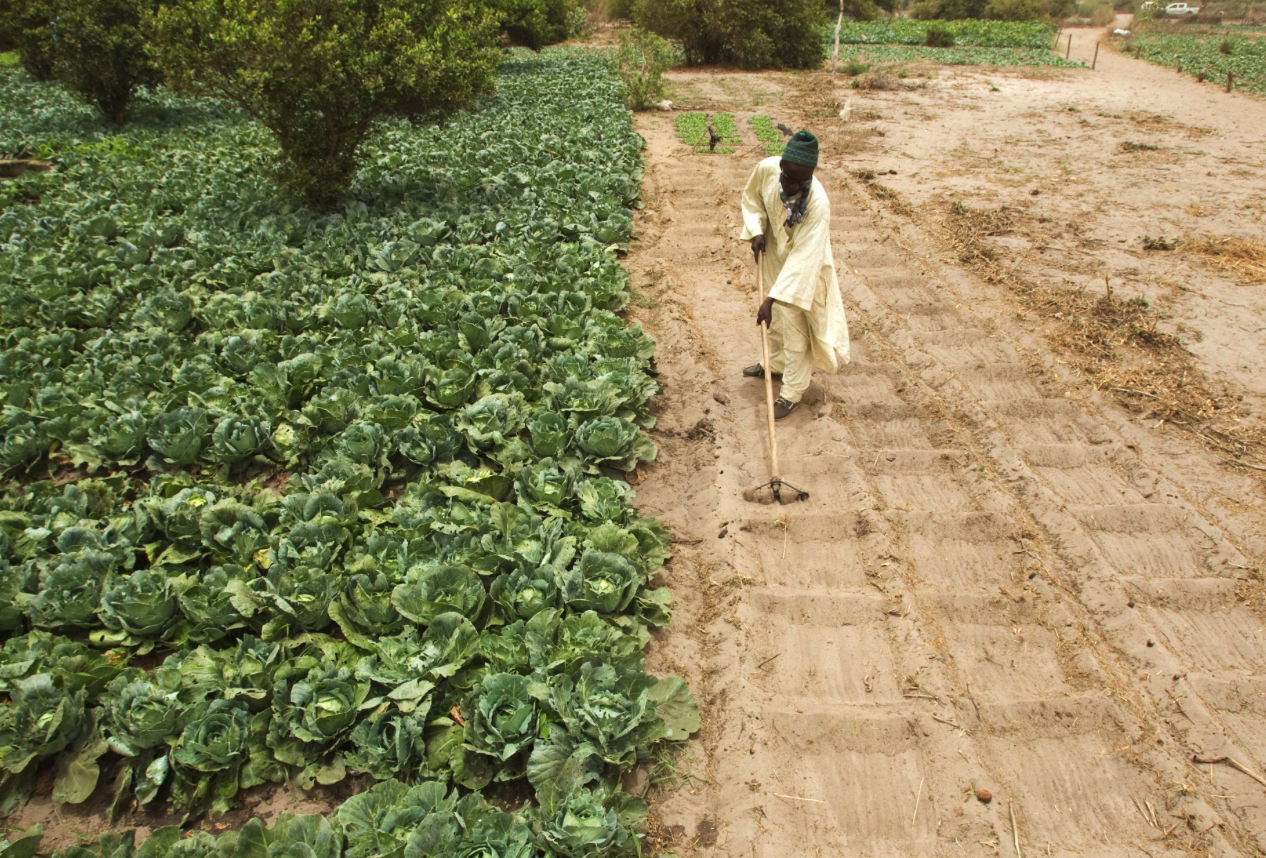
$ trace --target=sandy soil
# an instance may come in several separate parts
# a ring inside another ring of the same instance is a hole
[[[1251,412],[1266,389],[1260,366],[1262,287],[1240,285],[1191,257],[1142,251],[1144,234],[1260,234],[1266,105],[1109,52],[1094,71],[941,71],[898,92],[854,92],[824,76],[675,73],[673,98],[681,105],[734,112],[749,145],[729,156],[694,155],[674,137],[671,114],[645,114],[639,124],[647,140],[646,207],[628,263],[641,290],[636,313],[660,342],[659,460],[638,488],[639,503],[673,528],[679,547],[662,577],[677,596],[676,623],[653,647],[657,666],[687,675],[705,711],[705,727],[682,755],[652,772],[658,847],[682,855],[1258,855],[1266,849],[1266,786],[1225,763],[1195,765],[1192,755],[1228,756],[1258,775],[1266,770],[1266,650],[1260,558],[1265,549],[1262,482],[1227,467],[1194,437],[1145,422],[1071,373],[1038,318],[952,258],[938,233],[940,207],[1012,205],[1050,222],[1049,237],[1016,243],[1012,260],[1031,276],[1136,290],[1161,306],[1206,370],[1242,387]],[[745,118],[755,111],[820,132],[824,148],[820,174],[833,203],[833,239],[853,335],[854,361],[836,376],[817,376],[804,405],[778,426],[784,476],[812,492],[809,502],[783,507],[744,503],[740,490],[768,479],[762,386],[739,376],[758,352],[752,265],[738,234],[737,196],[760,152]],[[853,170],[879,171],[896,197],[877,201]],[[1074,55],[1094,49],[1090,32],[1074,35]],[[1122,140],[1162,147],[1125,156]]]

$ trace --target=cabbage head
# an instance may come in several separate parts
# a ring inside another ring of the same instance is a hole
[[[217,497],[212,491],[199,487],[185,487],[169,497],[154,496],[141,502],[156,525],[170,541],[184,545],[196,545],[201,542],[202,534],[201,520],[207,509],[216,502]]]
[[[253,416],[228,416],[221,420],[216,426],[212,434],[212,445],[208,457],[215,461],[230,464],[243,461],[265,452],[272,444],[272,427],[267,419]]]
[[[251,818],[239,832],[233,858],[341,858],[343,850],[343,836],[337,817],[327,818],[319,814],[301,815],[282,813],[271,826],[267,826],[257,817]]]
[[[426,744],[424,737],[425,717],[429,708],[420,708],[408,713],[403,712],[394,704],[384,704],[373,714],[359,722],[350,734],[349,740],[352,747],[345,755],[346,764],[354,770],[367,773],[377,780],[386,780],[407,777],[422,768],[425,760]]]
[[[584,422],[577,427],[575,435],[576,444],[590,462],[589,471],[596,471],[594,465],[601,464],[629,472],[640,462],[654,461],[656,454],[654,444],[631,422],[620,417],[604,416]]]
[[[152,639],[162,635],[178,616],[177,594],[172,581],[161,570],[139,569],[119,579],[103,593],[98,614],[105,628],[114,634],[102,635],[103,640],[134,643],[141,639]]]
[[[642,855],[635,828],[644,821],[647,811],[646,802],[618,789],[613,790],[581,788],[551,805],[539,807],[534,826],[537,843],[544,853],[569,858],[633,858]]]
[[[611,552],[588,549],[582,555],[576,570],[579,574],[579,592],[572,585],[568,593],[568,604],[574,611],[594,610],[606,614],[624,611],[632,601],[644,577],[639,568],[624,555]]]
[[[411,786],[395,779],[384,779],[366,790],[347,799],[334,813],[348,841],[342,858],[404,858],[406,845],[412,833],[424,819],[439,814],[451,816],[457,798],[448,796],[446,786],[436,781],[427,781]]]
[[[147,442],[165,464],[183,466],[195,464],[207,443],[211,430],[209,413],[204,409],[194,406],[185,406],[156,416],[151,422],[147,435]]]
[[[411,569],[405,582],[394,588],[391,602],[401,614],[419,624],[427,625],[442,613],[453,612],[472,618],[479,618],[486,596],[484,585],[476,572],[469,567],[453,565],[424,565]]]
[[[172,744],[169,754],[172,778],[171,799],[174,806],[191,814],[208,809],[223,812],[231,806],[231,799],[239,790],[242,768],[248,762],[251,716],[248,707],[240,701],[217,699],[195,705],[185,716],[183,728]]]
[[[427,400],[441,409],[453,410],[466,404],[476,389],[478,377],[470,365],[462,361],[450,360],[441,363],[437,366],[428,366],[425,393]]]
[[[544,458],[548,457],[559,458],[572,443],[572,430],[565,418],[554,412],[546,410],[537,410],[527,422],[527,427],[531,436],[533,448],[538,455]]]
[[[527,410],[521,393],[507,394],[490,394],[463,408],[456,417],[455,426],[466,438],[473,452],[487,451],[505,444],[522,430],[527,418]]]
[[[85,697],[82,691],[73,692],[59,686],[50,674],[37,674],[15,682],[0,735],[0,769],[11,774],[21,774],[33,760],[51,756],[65,749],[79,734],[83,725]]]
[[[98,428],[90,431],[89,440],[108,459],[125,466],[133,465],[138,462],[145,447],[150,421],[138,412],[134,411],[112,417]]]
[[[274,688],[272,713],[273,717],[268,732],[268,744],[279,761],[302,768],[320,760],[324,754],[333,749],[354,726],[370,691],[370,682],[357,678],[348,667],[318,668],[310,671],[306,676],[281,679]]]
[[[530,747],[538,732],[537,716],[538,710],[533,694],[545,695],[545,688],[527,677],[513,674],[494,674],[485,677],[472,691],[462,709],[467,719],[464,737],[468,749],[504,762]]]
[[[595,752],[609,763],[629,767],[637,760],[637,746],[651,738],[651,728],[656,725],[655,711],[656,705],[649,694],[657,682],[655,678],[635,669],[585,663],[575,674],[561,674],[551,679],[550,704],[571,735],[592,745]]]
[[[246,583],[258,577],[257,573],[232,564],[214,566],[200,574],[192,575],[178,594],[179,606],[187,622],[178,622],[178,636],[172,636],[182,642],[200,642],[217,641],[246,626],[246,619],[234,603],[234,593],[229,581]]]
[[[380,572],[372,575],[358,573],[349,576],[338,595],[337,602],[330,606],[331,616],[336,620],[347,635],[365,635],[376,637],[395,635],[404,629],[407,620],[395,609],[391,599],[395,584],[385,575]]]
[[[204,509],[199,521],[199,529],[202,543],[218,558],[245,567],[255,562],[255,553],[270,546],[270,529],[264,517],[256,510],[231,498],[225,498]]]
[[[164,745],[166,738],[180,734],[180,723],[185,708],[176,691],[164,689],[146,680],[131,680],[127,677],[121,677],[112,682],[104,706],[104,727],[108,748],[121,756],[132,758]]]
[[[85,551],[61,558],[57,564],[42,574],[38,594],[24,603],[23,609],[34,626],[45,628],[93,628],[100,624],[96,612],[100,604],[104,581],[113,572],[116,562],[114,555],[98,551]]]
[[[525,566],[499,576],[493,582],[489,591],[490,598],[501,608],[506,619],[512,621],[519,618],[529,619],[546,608],[557,607],[559,600],[559,590],[554,580],[552,568],[547,565],[536,567]]]

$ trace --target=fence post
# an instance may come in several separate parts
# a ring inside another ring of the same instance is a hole
[[[1092,61],[1092,70],[1096,69],[1097,62],[1097,58],[1099,51],[1100,46],[1101,42],[1097,41],[1095,47],[1094,57]]]
[[[837,61],[840,44],[842,22],[844,14],[844,0],[840,0],[840,10],[834,34],[834,47],[832,55],[832,75],[837,74]]]
[[[1226,92],[1230,94],[1233,90],[1233,72],[1228,72],[1227,77]]]
[[[1066,52],[1066,61],[1069,59],[1071,52],[1072,34],[1070,33],[1068,37],[1068,40]]]

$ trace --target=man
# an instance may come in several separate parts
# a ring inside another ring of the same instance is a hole
[[[813,134],[801,130],[788,141],[782,156],[763,159],[753,171],[742,196],[743,240],[749,240],[758,265],[762,265],[768,296],[757,312],[757,323],[769,327],[771,373],[782,384],[774,408],[777,420],[790,415],[808,388],[814,367],[833,374],[849,360],[848,329],[830,247],[830,206],[821,183],[813,177],[818,158],[818,141]],[[743,369],[745,377],[763,378],[766,368],[758,364]]]

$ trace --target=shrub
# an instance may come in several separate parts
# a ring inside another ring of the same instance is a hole
[[[749,69],[816,68],[824,60],[824,46],[821,34],[825,23],[824,8],[819,0],[635,0],[632,17],[637,25],[681,42],[688,64],[733,64]]]
[[[1045,11],[1033,0],[991,0],[984,10],[985,17],[994,20],[1015,22],[1037,20],[1045,17]]]
[[[925,44],[930,47],[944,48],[953,47],[955,43],[955,38],[953,32],[945,27],[937,25],[930,25],[927,30]]]
[[[1104,27],[1110,25],[1115,21],[1116,13],[1114,7],[1110,4],[1105,3],[1098,6],[1093,10],[1090,19],[1092,25],[1098,27]]]
[[[55,11],[55,39],[52,50],[54,75],[75,95],[97,108],[109,123],[121,125],[138,86],[156,85],[162,79],[148,56],[142,27],[153,13],[153,4],[144,0],[61,0],[51,6]]]
[[[491,6],[495,10],[500,28],[514,43],[538,50],[547,45],[560,42],[579,31],[585,23],[585,12],[575,0],[491,0]]]
[[[911,8],[910,13],[911,18],[918,20],[935,20],[940,18],[941,5],[939,0],[917,0]]]
[[[258,0],[250,4],[217,0],[182,0],[158,12],[154,50],[170,83],[191,92],[221,96],[241,106],[273,134],[279,145],[278,179],[285,188],[316,209],[329,208],[350,187],[361,145],[381,117],[402,116],[424,121],[435,120],[469,104],[492,86],[496,71],[495,22],[488,10],[457,0],[437,0],[422,5],[411,0],[313,0],[299,5],[291,0]]]
[[[19,56],[21,66],[37,80],[46,81],[52,79],[53,71],[51,18],[48,4],[34,0],[7,0],[0,4],[0,28]]]
[[[978,19],[984,17],[984,10],[989,0],[941,0],[941,17],[947,20]]]
[[[663,94],[663,72],[672,67],[673,59],[673,47],[668,41],[651,32],[635,27],[621,33],[616,58],[616,68],[626,87],[628,106],[635,110],[643,110],[661,99]]]
[[[1229,38],[1224,38],[1219,45],[1219,52],[1224,55],[1231,56],[1235,54],[1235,43],[1233,39]]]
[[[856,60],[852,60],[841,69],[846,74],[855,77],[864,73],[869,70],[869,65]]]

